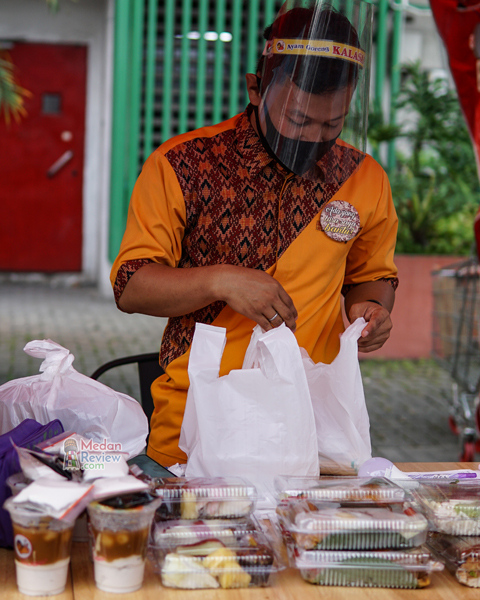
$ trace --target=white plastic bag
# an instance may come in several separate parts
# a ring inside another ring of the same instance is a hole
[[[188,456],[186,476],[207,477],[232,475],[248,478],[262,491],[271,490],[275,475],[319,475],[318,452],[313,410],[299,347],[292,332],[283,325],[264,334],[259,326],[255,328],[245,359],[244,367],[219,378],[219,372],[226,336],[226,329],[197,323],[191,349],[188,369],[190,384],[180,438],[180,447]]]
[[[113,443],[120,443],[122,452],[126,452],[130,458],[139,454],[145,446],[145,441],[148,434],[148,421],[141,406],[136,400],[82,374],[76,371],[72,366],[74,356],[65,348],[50,340],[36,340],[28,343],[23,349],[28,355],[44,359],[39,369],[41,374],[10,381],[0,386],[0,434],[10,431],[26,418],[31,418],[43,424],[59,418],[65,430],[73,431],[97,442],[109,441]]]
[[[341,347],[338,355],[330,365],[321,363],[315,364],[302,348],[302,354],[315,416],[321,473],[355,474],[362,463],[371,458],[371,449],[368,412],[366,406],[358,357],[358,347],[357,342],[367,322],[360,318],[347,328],[340,338]]]

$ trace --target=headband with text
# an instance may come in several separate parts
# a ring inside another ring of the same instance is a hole
[[[267,41],[263,54],[315,56],[337,58],[349,61],[355,63],[363,68],[365,61],[365,53],[359,48],[352,46],[327,40],[280,39],[276,37],[272,40]]]

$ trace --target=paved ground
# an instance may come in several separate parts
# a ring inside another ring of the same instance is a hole
[[[112,359],[132,354],[158,351],[165,320],[139,315],[126,315],[116,309],[113,300],[102,298],[94,288],[86,286],[66,287],[65,281],[52,279],[50,283],[15,283],[0,279],[0,384],[12,379],[37,374],[41,359],[30,357],[23,352],[24,345],[31,340],[49,338],[69,349],[75,357],[74,366],[80,372],[89,375],[100,365]],[[458,440],[450,431],[448,425],[448,412],[451,396],[451,378],[432,361],[384,361],[366,360],[361,363],[366,398],[370,415],[373,453],[396,461],[454,461],[458,459]],[[124,367],[115,376],[106,374],[101,381],[138,399],[139,391],[135,367]]]

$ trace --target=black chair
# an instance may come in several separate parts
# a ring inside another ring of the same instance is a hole
[[[124,357],[110,361],[99,367],[91,376],[91,378],[97,380],[102,374],[111,369],[125,365],[137,363],[138,369],[140,388],[141,401],[142,407],[148,419],[149,424],[154,408],[153,401],[150,388],[153,381],[165,372],[159,364],[159,352],[155,353],[148,353]]]
[[[155,353],[148,353],[121,358],[110,361],[99,367],[91,376],[92,379],[98,379],[102,374],[111,369],[125,365],[137,363],[138,369],[140,388],[141,401],[142,407],[147,417],[149,424],[154,408],[153,400],[150,389],[152,382],[165,372],[159,364],[159,352]],[[154,460],[144,454],[142,454],[133,458],[128,461],[128,465],[136,464],[147,474],[153,477],[172,477],[175,475],[169,471]],[[148,445],[148,436],[146,442]]]

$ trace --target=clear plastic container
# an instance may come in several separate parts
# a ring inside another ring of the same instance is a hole
[[[294,565],[300,572],[303,579],[313,584],[331,586],[370,587],[413,589],[425,587],[429,585],[432,572],[444,569],[443,564],[434,560],[425,547],[408,551],[396,551],[392,550],[376,551],[314,551],[300,552],[294,561]]]
[[[275,478],[275,487],[277,498],[281,500],[287,498],[303,498],[312,500],[344,503],[369,504],[373,503],[382,504],[402,503],[407,499],[405,490],[386,478],[380,477],[347,477],[323,478],[313,477],[281,476]]]
[[[11,490],[12,496],[16,496],[18,494],[26,487],[31,483],[31,480],[27,479],[23,473],[24,472],[20,472],[10,476],[6,479],[6,483]]]
[[[106,504],[110,499],[99,502],[93,502],[88,505],[87,509],[90,520],[90,527],[93,555],[95,584],[102,591],[113,593],[133,592],[141,588],[143,581],[149,534],[156,509],[161,501],[157,498],[153,499],[146,494],[145,503],[123,508],[118,508]],[[135,497],[134,493],[129,497]]]
[[[157,518],[168,519],[186,519],[190,520],[207,519],[236,519],[248,516],[255,510],[257,495],[256,488],[249,482],[236,476],[226,478],[159,478],[154,480],[155,493],[163,500],[157,512]]]
[[[191,521],[182,519],[178,520],[158,521],[153,525],[151,535],[151,544],[160,547],[167,547],[180,545],[190,545],[211,539],[219,539],[226,547],[236,545],[239,539],[243,536],[249,533],[253,533],[257,531],[257,524],[250,518],[236,520],[228,520],[216,519]]]
[[[33,596],[47,596],[60,594],[65,590],[69,567],[72,537],[73,523],[55,519],[43,513],[16,505],[13,498],[8,498],[3,507],[9,511],[12,522],[14,538],[14,553],[17,587],[22,594]]]
[[[424,516],[416,513],[411,507],[404,509],[402,505],[358,507],[345,507],[332,503],[314,503],[304,500],[279,502],[277,509],[280,527],[286,536],[287,542],[291,538],[298,548],[306,550],[366,550],[395,548],[400,549],[417,547],[426,541],[428,524]]]
[[[416,500],[429,521],[431,530],[452,535],[480,536],[480,483],[462,483],[431,481],[422,480],[421,484],[414,492]]]
[[[429,535],[427,544],[438,557],[444,562],[447,567],[455,576],[460,583],[469,587],[480,588],[480,536],[452,536],[445,534],[432,532]]]
[[[186,589],[263,587],[270,584],[272,577],[280,568],[274,551],[270,542],[262,532],[252,528],[252,521],[246,520],[239,522],[233,521],[220,523],[208,532],[205,531],[205,522],[190,523],[188,531],[184,522],[169,521],[155,526],[156,532],[150,545],[149,554],[155,566],[156,571],[160,573],[163,585],[167,587]]]

